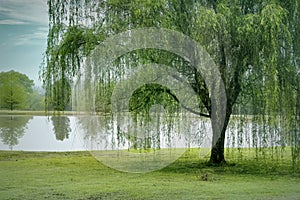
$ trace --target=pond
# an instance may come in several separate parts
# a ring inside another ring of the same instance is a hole
[[[53,117],[41,116],[13,115],[0,115],[0,150],[13,150],[36,151],[72,151],[85,150],[84,146],[81,140],[77,137],[76,133],[75,124],[75,117],[71,116],[66,117],[66,116]]]
[[[122,113],[115,115],[105,115],[101,116],[97,115],[57,116],[39,116],[17,115],[0,115],[0,150],[46,151],[75,151],[88,150],[96,159],[110,167],[120,171],[136,173],[148,172],[163,168],[178,159],[189,148],[200,147],[199,152],[199,157],[206,157],[209,155],[212,143],[212,128],[209,120],[189,115],[182,114],[174,116],[158,113],[152,113],[146,116],[135,116]],[[278,128],[266,127],[255,123],[247,118],[242,125],[237,126],[237,119],[231,121],[228,127],[225,141],[226,147],[236,147],[240,148],[255,147],[279,146],[283,144],[282,137]]]
[[[120,128],[115,120],[109,117],[101,116],[39,116],[17,115],[0,115],[0,150],[48,151],[68,151],[91,150],[126,149],[131,147],[140,148],[164,148],[173,147],[177,148],[196,147],[210,147],[211,143],[211,128],[208,120],[200,120],[196,118],[192,120],[184,121],[181,119],[173,124],[177,125],[171,128],[161,119],[153,120],[157,123],[152,123],[145,127],[135,124],[133,127],[132,122],[123,122],[126,126]],[[276,146],[282,143],[282,139],[276,130],[271,131],[267,136],[258,134],[254,137],[253,132],[254,125],[250,122],[246,122],[242,127],[238,127],[233,122],[229,125],[225,142],[226,147],[246,147],[269,146]],[[133,141],[134,134],[125,135],[124,132],[131,132],[136,134]]]

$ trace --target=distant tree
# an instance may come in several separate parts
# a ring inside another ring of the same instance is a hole
[[[31,80],[24,74],[11,70],[12,71],[5,72],[1,72],[0,75],[0,108],[9,109],[9,110],[22,109],[27,109],[29,105],[28,104],[29,95],[32,94],[33,90],[32,88],[34,85],[33,80]]]
[[[32,110],[44,110],[45,106],[45,99],[44,92],[39,89],[40,88],[35,87],[33,90],[33,93],[32,93],[28,102],[29,104],[29,109]]]

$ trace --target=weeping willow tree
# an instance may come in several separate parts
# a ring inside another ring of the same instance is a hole
[[[215,163],[225,162],[224,153],[224,142],[229,121],[232,114],[243,114],[251,115],[255,124],[259,124],[258,128],[254,129],[253,134],[268,134],[268,127],[276,127],[281,136],[286,139],[283,145],[293,146],[293,159],[299,155],[299,38],[299,16],[300,4],[298,0],[292,0],[287,3],[274,0],[261,0],[257,1],[243,0],[230,1],[226,0],[212,1],[179,0],[133,1],[107,0],[103,1],[81,0],[69,0],[65,1],[49,0],[49,29],[47,49],[45,55],[45,61],[41,69],[41,74],[46,91],[47,104],[55,97],[53,84],[60,80],[72,80],[79,77],[82,71],[86,70],[86,59],[97,45],[109,37],[127,30],[148,27],[164,28],[178,31],[190,37],[204,47],[211,56],[218,67],[224,84],[227,98],[225,120],[221,135],[212,147],[210,162]],[[164,50],[146,49],[139,49],[124,55],[116,60],[113,68],[101,68],[96,71],[90,71],[85,76],[93,76],[93,72],[100,77],[96,84],[98,93],[95,100],[101,109],[103,97],[109,96],[114,87],[114,80],[120,79],[126,70],[141,63],[158,63],[173,67],[186,77],[190,86],[198,96],[200,112],[192,112],[210,119],[212,112],[210,94],[201,74],[195,70],[187,60]],[[131,104],[132,109],[146,107],[158,101],[157,96],[161,96],[159,100],[175,105],[178,99],[169,89],[154,85],[148,85],[135,92]],[[86,89],[85,96],[92,95],[90,90]],[[69,98],[64,95],[60,95],[61,98]],[[62,92],[66,86],[62,85]]]

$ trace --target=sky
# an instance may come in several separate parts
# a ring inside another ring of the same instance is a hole
[[[14,70],[27,75],[30,79],[34,81],[37,86],[43,85],[39,79],[39,71],[40,67],[46,47],[48,28],[48,11],[47,0],[0,0],[0,72]]]

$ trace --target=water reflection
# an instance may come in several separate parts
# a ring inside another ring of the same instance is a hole
[[[200,120],[199,117],[187,116],[175,116],[153,113],[149,116],[132,116],[127,113],[114,116],[112,115],[101,115],[77,116],[77,132],[83,136],[86,147],[91,150],[113,150],[124,149],[143,150],[150,149],[173,148],[185,148],[193,146],[202,147],[209,147],[211,144],[211,127],[208,120]]]
[[[15,146],[19,143],[19,139],[23,137],[25,130],[27,127],[28,122],[34,117],[30,116],[0,116],[0,136],[4,145],[8,145],[10,150],[12,150],[14,146]]]
[[[52,116],[51,119],[53,126],[53,130],[55,134],[57,140],[63,141],[64,139],[68,139],[69,137],[69,135],[72,130],[70,126],[70,121],[69,117],[65,116]]]
[[[72,116],[39,116],[17,115],[7,116],[9,115],[0,115],[0,136],[2,140],[0,140],[0,150],[13,150],[36,151],[73,151],[86,150],[83,144],[81,136],[77,134],[76,127],[76,117]]]
[[[193,115],[179,116],[164,116],[156,112],[152,112],[147,124],[142,116],[136,118],[126,115],[122,116],[102,115],[54,116],[49,117],[45,116],[0,115],[0,149],[51,151],[89,150],[93,151],[104,150],[120,150],[144,152],[169,148],[189,148],[200,147],[209,149],[211,145],[211,138],[212,132],[209,120],[200,118]],[[237,126],[236,119],[232,119],[229,125],[225,142],[227,148],[254,148],[276,146],[289,146],[288,137],[282,133],[281,127],[265,127],[248,119],[244,122],[242,126]],[[298,136],[298,131],[294,137]]]
[[[211,145],[211,138],[209,132],[203,132],[203,130],[211,130],[209,120],[203,121],[199,124],[199,117],[193,117],[189,115],[182,114],[178,115],[169,115],[163,112],[152,112],[147,115],[133,115],[130,113],[119,113],[116,115],[100,115],[77,116],[78,124],[77,130],[82,137],[86,148],[94,157],[110,167],[121,171],[132,172],[149,172],[163,167],[173,162],[185,152],[188,147],[193,144],[202,147]]]

